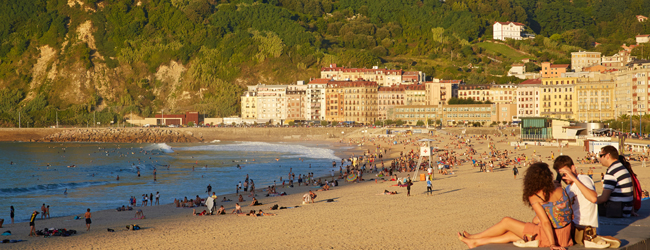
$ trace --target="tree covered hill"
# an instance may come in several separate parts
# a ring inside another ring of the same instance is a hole
[[[265,83],[286,84],[319,76],[320,67],[333,63],[353,67],[375,66],[423,71],[430,77],[465,79],[469,83],[506,82],[517,80],[503,76],[513,60],[506,56],[488,51],[478,43],[491,39],[493,21],[514,21],[526,24],[529,32],[537,34],[534,40],[508,42],[509,46],[538,60],[567,61],[570,52],[580,49],[599,50],[606,54],[614,54],[623,43],[633,44],[635,35],[650,33],[650,22],[637,22],[636,15],[650,15],[650,1],[632,0],[277,0],[4,0],[0,9],[0,126],[17,126],[19,112],[22,126],[52,126],[57,116],[60,124],[83,125],[96,120],[105,124],[111,121],[120,122],[131,114],[149,116],[164,109],[166,113],[196,110],[211,116],[237,115],[239,96],[248,84]],[[596,41],[604,45],[593,48]]]

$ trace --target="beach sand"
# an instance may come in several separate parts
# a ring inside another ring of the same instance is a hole
[[[12,230],[12,236],[0,236],[0,239],[20,239],[28,241],[0,246],[21,249],[168,249],[176,248],[211,249],[241,248],[252,249],[284,249],[297,247],[305,249],[467,249],[466,245],[459,241],[454,233],[464,230],[473,233],[484,230],[507,216],[524,221],[530,221],[535,213],[522,203],[522,180],[525,169],[521,169],[519,177],[513,180],[512,168],[496,169],[491,173],[481,173],[466,163],[455,169],[455,175],[435,175],[433,196],[426,196],[426,182],[415,182],[410,197],[406,197],[406,188],[392,186],[396,182],[368,181],[357,183],[338,182],[342,185],[327,191],[316,192],[318,196],[315,204],[301,205],[303,195],[314,186],[277,189],[290,195],[279,197],[266,197],[260,192],[256,198],[265,205],[249,207],[251,197],[245,197],[246,201],[241,204],[244,211],[261,209],[278,215],[263,217],[244,217],[229,214],[214,216],[193,216],[189,208],[176,208],[171,205],[141,207],[147,218],[143,220],[132,220],[136,211],[117,212],[113,210],[93,211],[93,223],[90,231],[86,233],[84,220],[73,220],[71,216],[36,221],[36,229],[48,227],[75,229],[79,234],[69,237],[27,237],[29,230],[28,223],[8,224],[7,217],[1,231]],[[529,146],[515,153],[531,155],[534,149],[544,157],[544,162],[551,164],[548,158],[552,151],[559,156],[558,148]],[[640,162],[631,162],[644,188],[650,187],[650,168],[642,168]],[[599,165],[578,165],[587,173],[587,167],[596,167],[594,177],[598,194],[602,189],[600,174],[606,168]],[[575,158],[586,156],[581,147],[572,146],[563,150],[564,154]],[[374,148],[370,142],[353,151],[341,152],[341,157],[348,157],[348,153]],[[487,143],[475,140],[475,148],[479,154],[487,150]],[[301,206],[298,208],[272,211],[268,208],[274,204],[285,206]],[[327,141],[332,147],[347,147],[358,143],[342,144],[337,140]],[[127,224],[138,224],[143,229],[136,231],[126,231]],[[226,207],[228,214],[234,208],[235,202],[217,203]],[[511,147],[504,142],[497,144],[497,148],[512,151]],[[394,146],[388,158],[398,156],[400,151]],[[398,195],[380,195],[384,190],[397,191]],[[446,135],[444,141],[433,144],[443,146],[451,142]],[[398,147],[405,152],[416,147],[412,145]],[[373,174],[364,174],[365,179],[375,178]],[[79,207],[79,216],[83,217],[84,208]],[[112,228],[116,232],[107,232],[107,228]],[[400,178],[410,173],[399,173]],[[234,195],[226,195],[231,199],[236,200]],[[197,194],[186,194],[191,198]],[[327,199],[336,200],[328,204]],[[412,138],[425,137],[421,135]]]

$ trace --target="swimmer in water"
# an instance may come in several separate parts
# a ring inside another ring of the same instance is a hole
[[[67,187],[64,191],[64,195],[67,195],[68,194],[67,189]]]
[[[119,176],[118,174],[116,180],[120,181],[119,180]]]
[[[274,159],[277,161],[279,161],[279,158]]]

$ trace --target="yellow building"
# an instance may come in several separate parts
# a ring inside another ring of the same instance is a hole
[[[515,102],[517,94],[517,85],[511,84],[493,84],[489,86],[489,99],[492,103],[503,104],[509,104]]]
[[[425,96],[426,100],[425,105],[442,105],[446,104],[452,97],[458,97],[458,91],[459,85],[463,82],[460,80],[448,80],[434,79],[430,82],[425,82]]]
[[[344,91],[342,86],[336,82],[328,82],[325,91],[325,119],[328,121],[344,121]]]
[[[425,85],[408,85],[404,86],[406,98],[406,105],[425,105],[426,103],[426,90]]]
[[[577,115],[576,119],[579,121],[590,122],[596,122],[610,119],[614,119],[614,89],[616,84],[613,80],[603,81],[592,81],[587,80],[583,81],[578,81],[576,85],[577,97]]]
[[[257,101],[257,96],[256,96],[254,91],[248,91],[243,94],[241,98],[241,118],[245,120],[256,120],[257,118],[257,109],[256,105]]]
[[[410,125],[416,125],[419,120],[426,124],[427,120],[442,121],[442,124],[447,125],[456,125],[471,124],[475,122],[479,122],[483,125],[488,125],[497,120],[499,114],[498,110],[495,110],[495,104],[467,104],[463,105],[444,105],[440,106],[436,105],[412,105],[397,107],[394,108],[391,119],[397,120],[401,120]],[[516,111],[516,107],[513,106],[506,109],[509,115],[511,109]]]
[[[577,102],[577,99],[575,95],[575,89],[577,78],[572,77],[561,78],[543,78],[540,88],[541,92],[540,95],[541,99],[540,116],[545,117],[571,120],[576,118],[575,114]]]

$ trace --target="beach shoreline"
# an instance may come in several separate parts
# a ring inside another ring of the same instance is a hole
[[[455,236],[456,231],[466,230],[472,233],[483,230],[507,216],[524,221],[530,221],[534,214],[531,209],[523,204],[521,194],[522,177],[525,172],[525,168],[520,171],[520,176],[514,179],[511,168],[496,169],[491,173],[480,172],[467,163],[454,169],[455,175],[435,175],[433,196],[427,196],[425,182],[415,182],[411,192],[413,196],[407,197],[405,188],[395,187],[394,182],[370,181],[376,175],[370,172],[364,175],[365,181],[354,183],[339,181],[341,185],[328,191],[319,191],[315,204],[301,205],[302,195],[315,186],[277,189],[289,195],[277,197],[265,197],[261,191],[257,198],[264,206],[249,207],[250,198],[246,197],[241,209],[245,212],[254,209],[278,214],[276,216],[252,218],[232,215],[204,216],[193,216],[188,208],[175,208],[170,204],[150,207],[136,207],[134,211],[120,212],[112,210],[93,211],[93,222],[90,232],[86,232],[83,220],[70,220],[70,216],[36,221],[36,227],[63,227],[78,230],[78,234],[72,237],[26,238],[29,228],[26,222],[9,225],[6,219],[3,230],[11,230],[13,235],[2,238],[29,240],[10,246],[17,249],[50,248],[104,248],[108,249],[129,248],[174,248],[192,246],[196,248],[244,248],[283,249],[289,247],[298,247],[310,249],[363,249],[378,248],[404,249],[423,248],[446,249],[467,249]],[[341,158],[348,158],[352,152],[359,154],[366,150],[374,151],[375,145],[368,142],[359,147],[358,142],[364,134],[352,137],[305,141],[300,143],[322,145],[340,149],[334,153]],[[530,146],[514,153],[532,155],[534,149],[546,163],[551,163],[548,159],[552,153],[559,155],[555,147]],[[597,193],[603,191],[599,174],[606,168],[595,164],[577,164],[579,171],[594,168]],[[650,185],[650,168],[642,168],[640,162],[631,162],[643,186]],[[416,146],[397,144],[384,158],[386,165],[390,165],[389,159],[399,156],[400,151],[418,150]],[[564,154],[572,156],[576,163],[585,154],[581,147],[573,146],[564,149]],[[217,200],[230,213],[236,203],[233,194],[228,194],[232,202],[221,203],[222,194]],[[477,153],[486,152],[488,144],[474,138]],[[435,144],[443,147],[451,142],[448,136],[437,136]],[[137,209],[142,209],[147,217],[143,220],[131,220]],[[272,211],[268,208],[275,204],[282,206],[299,206],[299,208]],[[394,140],[430,138],[426,135],[397,136]],[[144,229],[137,231],[124,231],[127,224],[138,224]],[[507,142],[497,143],[499,149],[513,150]],[[398,191],[398,195],[383,195],[383,190]],[[397,173],[401,178],[414,172]],[[86,208],[79,208],[78,215],[82,215]],[[107,228],[116,229],[113,233],[107,232]],[[328,204],[327,199],[335,200]]]

